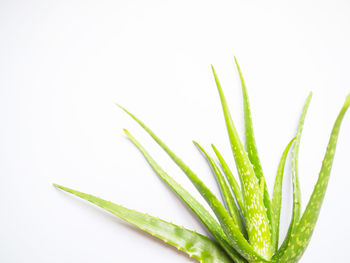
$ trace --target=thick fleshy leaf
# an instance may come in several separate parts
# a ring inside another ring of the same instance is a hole
[[[232,261],[217,243],[207,237],[197,233],[167,222],[155,217],[132,210],[97,197],[55,184],[56,187],[77,196],[90,202],[106,210],[156,237],[182,251],[201,262],[206,263],[232,263]]]
[[[289,151],[295,139],[296,138],[293,138],[286,147],[284,151],[280,160],[275,180],[274,188],[273,193],[272,204],[271,208],[272,208],[273,223],[274,223],[272,236],[273,234],[273,240],[274,250],[277,251],[278,247],[279,237],[280,215],[281,211],[282,195],[282,187],[284,170],[287,157]]]
[[[245,124],[245,136],[246,142],[245,140],[247,154],[249,159],[253,166],[255,174],[260,183],[264,177],[262,168],[256,145],[254,133],[249,100],[248,94],[242,72],[238,63],[238,62],[235,56],[235,61],[236,65],[239,75],[241,83],[243,99],[244,118]],[[271,215],[271,203],[269,195],[267,185],[264,179],[264,204],[266,209],[266,213],[269,221],[271,232],[273,225],[273,219]]]
[[[203,197],[207,202],[215,214],[219,221],[225,233],[234,249],[242,256],[249,261],[259,260],[265,262],[263,261],[267,261],[257,253],[247,241],[241,233],[238,226],[233,223],[230,216],[223,205],[211,191],[185,163],[173,152],[168,148],[164,142],[157,137],[155,133],[151,130],[142,122],[132,114],[125,109],[121,107],[124,111],[128,114],[145,130],[184,172]]]
[[[224,159],[221,154],[216,147],[212,144],[212,147],[218,159],[226,177],[234,194],[237,201],[244,216],[244,205],[242,193],[239,185],[229,167],[227,163]]]
[[[220,190],[227,208],[231,216],[235,223],[236,225],[237,223],[242,233],[247,239],[247,233],[242,219],[241,214],[236,205],[234,197],[233,197],[224,177],[215,162],[204,149],[204,148],[200,146],[197,142],[194,141],[194,143],[205,156],[209,163],[213,171],[213,173],[219,185]]]
[[[310,240],[319,215],[326,191],[329,179],[334,157],[337,141],[342,120],[350,105],[350,93],[346,99],[344,104],[335,122],[331,135],[318,179],[302,217],[299,222],[298,222],[285,252],[278,262],[297,262],[303,254]]]
[[[227,253],[235,262],[240,263],[244,263],[247,261],[241,257],[230,245],[228,240],[225,234],[218,223],[204,207],[186,190],[163,170],[155,161],[145,149],[128,131],[124,129],[125,133],[132,142],[140,151],[154,170],[159,176],[185,203],[199,219],[207,229],[224,249]]]
[[[216,73],[213,66],[212,67],[215,80],[219,93],[224,114],[227,129],[233,154],[235,159],[237,169],[241,182],[243,195],[245,206],[245,221],[247,225],[249,240],[255,251],[256,251],[265,258],[269,259],[272,255],[270,227],[262,196],[260,192],[260,188],[259,181],[255,174],[254,169],[244,148],[240,140],[229,111],[225,97]]]
[[[310,92],[305,102],[300,118],[295,138],[294,146],[292,152],[292,173],[293,195],[293,206],[292,217],[287,234],[281,246],[278,250],[274,257],[274,258],[278,258],[282,255],[289,244],[290,239],[297,224],[300,218],[301,208],[301,197],[299,181],[298,168],[298,164],[299,148],[304,122],[306,115],[312,96],[312,92]]]

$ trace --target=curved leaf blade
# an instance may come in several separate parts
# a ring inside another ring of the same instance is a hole
[[[243,99],[244,116],[245,126],[246,148],[248,156],[253,166],[255,174],[259,180],[263,177],[263,173],[256,145],[254,133],[252,120],[249,100],[247,91],[243,75],[237,60],[235,56],[235,63],[240,77]]]
[[[235,61],[238,72],[240,77],[243,99],[244,116],[245,126],[246,149],[249,159],[253,166],[254,172],[260,183],[264,177],[262,168],[256,144],[251,114],[250,104],[247,90],[241,69],[235,56]],[[264,203],[271,230],[273,232],[272,228],[273,226],[273,220],[271,210],[271,203],[269,195],[267,185],[264,179],[264,191],[263,193]]]
[[[313,231],[317,221],[324,198],[326,191],[334,158],[340,127],[344,116],[350,105],[350,93],[346,98],[345,102],[336,120],[332,130],[330,138],[317,182],[312,193],[309,201],[301,219],[298,223],[289,243],[288,247],[283,255],[278,262],[297,262],[303,254],[310,241]]]
[[[247,233],[239,210],[236,205],[234,198],[232,195],[223,175],[222,174],[219,168],[214,161],[204,149],[204,148],[200,146],[197,142],[194,141],[194,143],[205,156],[209,163],[212,169],[213,173],[219,184],[219,187],[227,208],[231,216],[234,221],[239,227],[242,234],[247,238]]]
[[[239,185],[234,176],[227,163],[224,159],[221,154],[216,147],[212,144],[212,147],[218,159],[226,177],[234,194],[239,205],[244,215],[244,206],[242,193]]]
[[[285,149],[283,153],[279,163],[274,186],[272,202],[272,207],[271,205],[272,211],[271,210],[273,218],[274,217],[273,221],[274,225],[272,229],[273,229],[273,245],[276,252],[278,248],[279,237],[280,215],[281,211],[282,195],[282,187],[284,171],[287,156],[292,145],[295,139],[294,137],[288,144]]]
[[[231,145],[242,187],[242,191],[244,199],[245,209],[245,220],[247,225],[249,240],[255,251],[268,260],[272,255],[270,225],[265,208],[262,196],[260,193],[260,187],[259,182],[254,172],[254,169],[242,144],[232,120],[227,104],[226,100],[216,73],[214,68],[212,65],[212,70],[219,93],[227,129]]]
[[[139,142],[124,128],[124,131],[133,144],[138,148],[145,158],[150,165],[159,176],[177,195],[191,210],[199,219],[207,229],[213,236],[217,241],[225,250],[230,257],[237,263],[246,263],[246,260],[241,257],[230,245],[228,240],[225,234],[218,223],[204,207],[186,190],[163,170],[155,161],[151,156]]]
[[[301,197],[299,180],[298,169],[298,163],[299,149],[301,137],[305,119],[307,112],[312,96],[312,92],[310,92],[304,104],[302,112],[300,118],[295,138],[294,146],[292,152],[292,173],[293,195],[293,204],[292,217],[287,234],[281,246],[278,250],[274,257],[274,258],[278,258],[282,255],[289,244],[290,239],[298,222],[300,218],[301,208]]]
[[[91,195],[84,193],[65,187],[55,184],[56,187],[67,192],[86,200],[106,210],[143,230],[184,252],[191,257],[196,258],[199,262],[208,263],[214,263],[218,262],[223,263],[232,263],[231,259],[226,254],[216,243],[207,237],[195,232],[186,229],[152,216],[135,211]]]
[[[122,109],[140,125],[155,141],[183,171],[187,176],[203,197],[207,202],[217,217],[222,227],[222,228],[234,249],[243,257],[249,261],[254,261],[259,260],[265,262],[266,260],[257,253],[247,241],[241,233],[237,225],[233,224],[233,223],[228,213],[222,204],[217,198],[210,190],[198,177],[175,153],[171,151],[163,141],[150,129],[134,115],[121,106],[118,106]]]

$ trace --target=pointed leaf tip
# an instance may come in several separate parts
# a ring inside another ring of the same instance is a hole
[[[234,57],[235,63],[238,69],[239,69],[239,66],[238,61],[235,55]]]
[[[211,63],[211,68],[214,75],[215,76],[216,76],[216,72],[214,67]]]
[[[277,258],[279,262],[297,262],[303,254],[310,241],[313,231],[317,221],[326,191],[334,158],[340,127],[345,114],[350,105],[350,96],[347,96],[343,105],[334,124],[323,161],[320,173],[308,203],[300,220],[297,224],[295,230],[283,255]]]
[[[54,183],[53,182],[53,186],[56,188],[63,190],[65,190],[65,187],[61,185]]]
[[[124,110],[125,110],[125,108],[119,104],[117,103],[115,103],[116,106]]]
[[[301,207],[301,193],[300,189],[298,167],[299,151],[299,147],[305,119],[310,102],[312,98],[312,92],[309,92],[308,96],[305,102],[300,116],[296,134],[295,139],[294,146],[292,152],[292,174],[293,196],[293,205],[292,216],[287,234],[282,244],[279,249],[274,256],[276,258],[280,258],[284,254],[288,247],[292,236],[298,223],[300,219]]]
[[[264,258],[259,255],[250,245],[244,237],[240,232],[238,227],[232,223],[230,217],[228,213],[224,207],[217,198],[210,190],[186,164],[173,152],[169,149],[159,137],[142,122],[135,116],[129,112],[125,112],[131,117],[146,131],[169,156],[183,171],[191,181],[210,206],[217,217],[229,241],[233,248],[237,250],[242,256],[249,260],[259,260],[265,262]]]
[[[117,106],[128,114],[131,115],[132,115],[128,110],[121,105],[116,103],[116,107]]]
[[[213,174],[217,181],[222,197],[226,207],[230,214],[234,223],[234,224],[238,226],[242,234],[247,238],[247,233],[239,210],[237,206],[236,205],[234,198],[226,182],[224,177],[219,168],[216,164],[215,162],[204,149],[201,145],[194,141],[195,144],[204,156],[208,162],[212,170]]]
[[[279,238],[280,216],[281,210],[282,194],[282,190],[283,178],[286,160],[289,152],[292,145],[295,140],[295,136],[288,144],[285,149],[282,155],[279,163],[277,172],[274,185],[273,192],[271,207],[271,210],[273,218],[272,236],[273,244],[275,251],[278,249]]]
[[[155,217],[135,211],[94,196],[65,187],[60,186],[61,189],[69,193],[86,200],[104,209],[139,228],[142,230],[175,247],[192,257],[203,263],[231,263],[232,261],[218,244],[207,237],[185,228],[165,221]]]
[[[346,97],[344,105],[345,107],[349,107],[350,103],[350,92]]]
[[[130,134],[128,134],[129,138],[135,146],[139,149],[146,159],[151,166],[162,180],[177,194],[179,198],[183,200],[186,204],[195,214],[213,236],[220,244],[228,254],[235,262],[240,263],[245,263],[246,261],[230,246],[229,241],[218,223],[202,205],[188,192],[162,169],[148,153],[138,141]]]

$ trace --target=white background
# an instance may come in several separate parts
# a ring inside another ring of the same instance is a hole
[[[36,262],[94,263],[129,262],[193,262],[187,256],[139,231],[104,211],[55,189],[52,182],[81,190],[196,230],[205,234],[205,230],[176,197],[157,177],[137,150],[123,134],[122,128],[127,128],[143,143],[166,170],[189,190],[195,191],[182,173],[141,129],[114,104],[124,105],[152,127],[201,177],[217,193],[216,184],[205,161],[192,144],[195,138],[209,150],[210,143],[215,143],[233,165],[218,96],[209,65],[214,64],[222,83],[237,127],[242,132],[242,108],[240,87],[233,61],[234,54],[239,59],[249,91],[257,142],[267,182],[271,191],[278,162],[285,145],[293,136],[303,103],[309,91],[314,92],[300,147],[300,176],[304,208],[315,183],[333,123],[346,95],[350,90],[350,1],[150,1],[122,0],[104,1],[1,1],[0,5],[0,251],[0,262],[9,263]],[[309,248],[300,262],[347,262],[350,230],[349,193],[350,115],[344,119],[329,187],[319,220]],[[287,230],[291,208],[290,163],[285,176],[282,222],[282,236]]]

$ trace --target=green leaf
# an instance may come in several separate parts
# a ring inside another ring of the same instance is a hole
[[[271,209],[272,207],[272,216],[274,217],[273,221],[274,225],[273,230],[274,249],[276,252],[278,248],[279,236],[280,214],[281,210],[282,194],[282,187],[284,170],[287,157],[289,151],[293,142],[294,142],[295,138],[293,138],[286,147],[284,151],[280,160],[275,180],[273,195]]]
[[[236,65],[239,75],[241,83],[243,99],[245,127],[246,148],[248,156],[253,166],[255,174],[259,180],[259,181],[264,177],[256,145],[252,121],[250,106],[248,95],[243,75],[237,60],[235,56],[235,61]]]
[[[277,252],[274,256],[274,258],[278,258],[282,255],[289,244],[290,239],[298,222],[300,218],[301,206],[301,197],[299,181],[298,170],[298,162],[299,148],[301,136],[306,115],[312,96],[312,92],[310,92],[306,100],[302,111],[297,130],[295,138],[295,141],[292,153],[292,173],[293,195],[293,206],[292,217],[288,231],[286,236],[281,246]]]
[[[231,259],[226,254],[217,243],[207,237],[197,233],[167,222],[155,217],[132,210],[94,196],[55,184],[56,187],[90,202],[106,210],[156,237],[182,251],[201,262],[206,263],[232,263]]]
[[[246,261],[231,247],[227,238],[225,234],[218,223],[203,206],[201,203],[200,203],[186,190],[164,171],[155,161],[140,143],[124,128],[125,133],[131,141],[140,151],[154,170],[159,176],[178,196],[183,201],[199,219],[207,229],[224,249],[227,253],[235,262],[240,263],[246,263]]]
[[[268,190],[264,177],[259,157],[256,145],[254,133],[248,94],[242,72],[238,63],[238,62],[235,56],[235,61],[236,65],[239,75],[241,83],[243,99],[244,116],[245,124],[246,152],[247,150],[249,160],[253,166],[255,174],[259,181],[264,180],[264,203],[266,210],[267,217],[269,221],[270,227],[272,232],[273,223],[272,221],[273,219],[271,215],[271,203],[269,195]]]
[[[234,194],[239,205],[244,215],[244,206],[242,193],[240,187],[232,173],[227,163],[222,156],[216,147],[212,144],[212,147],[220,163],[226,177]]]
[[[184,172],[203,197],[207,202],[217,217],[225,233],[234,249],[243,257],[249,261],[260,260],[264,262],[266,260],[258,254],[247,241],[241,233],[238,226],[234,224],[230,217],[230,216],[222,204],[217,198],[198,177],[179,157],[166,146],[164,142],[157,137],[153,131],[149,129],[146,125],[125,109],[122,106],[121,108],[130,116],[147,132]]]
[[[241,214],[236,205],[235,201],[227,184],[224,177],[221,172],[219,168],[214,161],[203,148],[198,143],[194,141],[194,143],[205,156],[209,163],[213,171],[213,173],[217,180],[220,188],[220,190],[226,205],[231,216],[234,221],[234,223],[238,225],[242,234],[247,238],[247,233],[242,219]]]
[[[342,120],[350,105],[350,93],[346,99],[344,104],[335,122],[331,135],[318,179],[302,217],[298,223],[287,248],[284,254],[280,259],[279,262],[297,262],[303,254],[310,240],[319,215],[326,191],[329,179],[334,157],[337,141]]]
[[[243,146],[240,140],[230,114],[225,97],[216,73],[213,66],[212,68],[214,76],[219,93],[224,114],[227,129],[238,172],[241,182],[245,208],[245,221],[247,224],[249,240],[255,251],[268,260],[272,256],[272,252],[270,228],[269,222],[260,190],[259,182],[254,172],[253,167]]]

